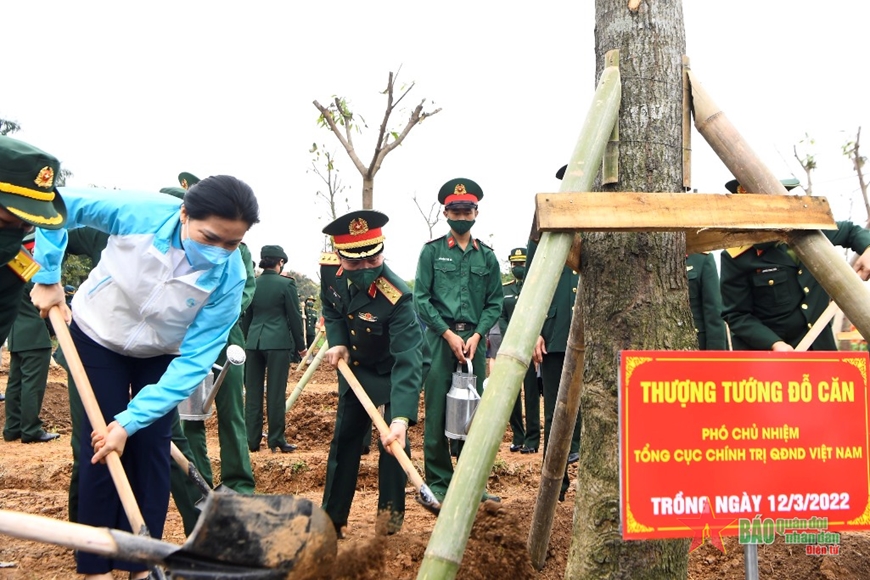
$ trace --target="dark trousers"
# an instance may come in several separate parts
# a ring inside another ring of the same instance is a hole
[[[216,410],[221,463],[221,484],[239,493],[254,494],[255,485],[247,443],[244,398],[244,365],[231,365],[216,395],[214,406]],[[194,463],[207,482],[213,486],[213,476],[206,443],[206,430],[204,421],[182,421],[183,431],[189,442],[194,456]],[[244,337],[240,327],[237,323],[230,332],[228,345],[236,345],[244,347]],[[225,346],[216,362],[219,366],[227,365]]]
[[[541,369],[544,395],[544,414],[545,418],[544,439],[544,449],[545,453],[553,418],[565,355],[564,352],[544,354]],[[579,411],[575,424],[569,453],[579,451],[580,427],[581,427]],[[569,486],[569,480],[566,468],[561,487],[561,491],[566,491]]]
[[[246,350],[245,387],[246,391],[245,404],[245,417],[248,447],[252,450],[259,449],[262,434],[264,385],[265,389],[268,423],[268,445],[270,449],[286,444],[284,431],[286,426],[285,411],[285,400],[289,370],[292,354],[290,350]]]
[[[42,422],[39,417],[46,387],[51,355],[51,348],[43,348],[10,353],[9,375],[6,390],[5,412],[6,416],[3,432],[4,439],[9,441],[21,438],[23,442],[34,441],[43,434]]]
[[[108,423],[114,420],[114,416],[127,408],[131,394],[135,396],[144,386],[158,382],[175,355],[163,355],[147,358],[135,358],[113,352],[95,343],[73,323],[71,333],[104,419]],[[172,416],[171,412],[129,437],[121,460],[143,517],[152,537],[161,538],[169,502],[170,480],[170,459],[169,450]],[[123,509],[107,466],[103,464],[92,464],[93,450],[90,444],[91,423],[84,416],[80,433],[79,508],[78,518],[81,524],[131,531],[128,519]],[[77,571],[81,574],[97,574],[106,573],[114,569],[140,571],[148,568],[144,565],[81,552],[77,556]]]
[[[372,421],[352,390],[347,390],[339,399],[334,432],[328,458],[327,473],[322,506],[337,528],[346,524],[355,492],[360,464],[363,439],[367,431],[371,433]],[[405,488],[407,484],[407,477],[397,460],[385,451],[378,436],[379,461],[378,468],[379,495],[378,512],[390,511],[388,531],[393,532],[400,530],[403,521],[405,506]],[[389,424],[391,420],[391,407],[388,403],[385,407],[385,421]],[[410,456],[410,440],[406,437],[405,451]]]
[[[520,445],[532,449],[538,449],[540,442],[540,396],[534,364],[531,365],[523,380],[523,389],[519,393],[510,417],[509,422],[513,437],[511,442],[515,445]],[[523,401],[525,409],[525,427],[523,423]]]
[[[456,370],[458,361],[446,341],[431,330],[427,330],[425,337],[431,354],[431,366],[424,382],[425,419],[424,426],[424,458],[426,482],[436,496],[443,499],[453,475],[453,467],[448,440],[445,435],[446,407],[446,397],[452,382],[452,375]],[[486,373],[485,339],[479,342],[472,362],[477,380],[477,389],[480,393]],[[466,341],[474,331],[466,331],[458,334]]]

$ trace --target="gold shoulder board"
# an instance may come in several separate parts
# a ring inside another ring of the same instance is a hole
[[[377,288],[387,299],[391,304],[395,305],[402,296],[402,292],[398,289],[382,276],[377,278],[375,282]]]
[[[724,250],[733,258],[737,257],[752,247],[752,245],[747,245],[731,248]]]
[[[340,265],[340,261],[337,255],[333,252],[323,252],[321,255],[319,265]]]

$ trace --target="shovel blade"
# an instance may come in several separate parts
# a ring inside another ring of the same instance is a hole
[[[291,495],[250,495],[213,493],[207,498],[195,528],[182,549],[189,554],[249,568],[264,568],[281,571],[286,579],[299,579],[318,576],[332,567],[337,553],[337,539],[334,526],[324,511],[309,500]]]

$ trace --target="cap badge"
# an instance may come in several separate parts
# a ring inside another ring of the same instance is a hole
[[[514,255],[518,256],[522,255],[522,251],[518,249],[516,251],[515,249]]]
[[[349,234],[354,235],[360,235],[370,231],[366,220],[361,218],[356,218],[350,221],[349,228]]]
[[[454,190],[454,194],[458,194],[458,195],[467,193],[464,184],[461,184],[461,183],[456,185]]]
[[[54,176],[54,172],[52,168],[47,166],[42,168],[34,181],[37,186],[43,188],[51,188],[53,185]]]

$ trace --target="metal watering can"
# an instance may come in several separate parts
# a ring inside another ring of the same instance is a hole
[[[480,400],[476,387],[477,378],[473,371],[472,361],[467,358],[468,373],[461,372],[461,364],[457,364],[457,369],[452,376],[452,383],[446,397],[445,424],[445,436],[450,439],[465,440],[472,420]]]
[[[237,345],[230,345],[227,349],[226,356],[228,364],[222,366],[214,364],[212,368],[220,371],[215,381],[213,373],[208,373],[205,378],[197,387],[192,394],[178,405],[178,412],[181,420],[192,421],[203,421],[209,418],[213,411],[212,406],[217,393],[225,377],[230,365],[241,365],[246,361],[246,355],[244,349]]]

